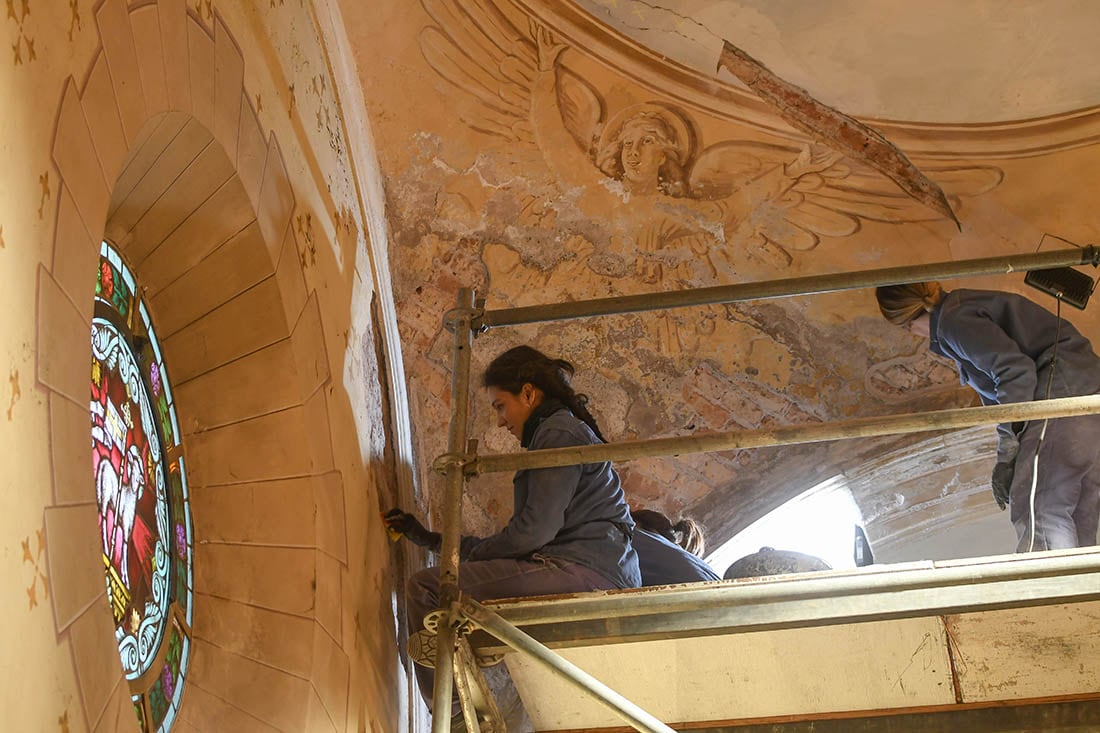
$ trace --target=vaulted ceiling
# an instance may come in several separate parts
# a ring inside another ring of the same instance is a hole
[[[943,123],[983,123],[1020,120],[1074,111],[1100,103],[1100,51],[1093,39],[1100,20],[1100,7],[1087,0],[1067,0],[1059,3],[927,2],[836,0],[815,3],[798,0],[682,0],[659,2],[633,0],[577,0],[577,4],[599,21],[675,63],[711,76],[724,38],[762,60],[781,77],[812,91],[822,100],[859,117]],[[734,78],[724,71],[717,78],[729,82]]]
[[[449,391],[449,335],[440,324],[459,287],[471,286],[494,308],[1064,248],[1045,232],[1082,244],[1097,239],[1095,170],[1100,162],[1100,52],[1088,34],[1100,22],[1100,8],[1091,2],[1034,3],[864,2],[567,0],[428,0],[377,7],[344,0],[340,7],[349,29],[384,179],[395,291],[422,475],[443,450]],[[525,341],[577,363],[578,380],[611,440],[820,422],[975,404],[949,365],[928,355],[924,343],[880,320],[868,291],[848,292],[492,330],[477,340],[475,370],[503,348]],[[839,473],[851,486],[881,560],[1010,552],[1013,532],[988,495],[994,436],[991,428],[621,463],[631,502],[697,517],[720,542],[782,502]],[[875,170],[796,130],[726,71],[714,71],[723,39],[731,40],[782,77],[880,130],[946,192],[962,227],[909,197]],[[475,480],[464,507],[468,531],[488,531],[507,519],[512,499],[506,476]],[[645,121],[663,128],[665,168],[625,160],[623,130]],[[476,392],[473,432],[487,451],[514,451],[510,437],[494,428]],[[1004,276],[947,283],[1024,291],[1021,276]],[[1094,314],[1068,314],[1087,333],[1097,331]],[[426,508],[437,514],[435,493],[427,491]]]

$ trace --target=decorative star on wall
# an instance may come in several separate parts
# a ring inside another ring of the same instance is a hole
[[[23,552],[23,564],[31,564],[33,575],[31,582],[26,589],[30,611],[38,605],[38,584],[41,582],[43,600],[49,597],[49,590],[48,579],[42,569],[44,567],[43,558],[45,550],[45,529],[36,529],[37,553],[32,555],[31,548],[31,540],[29,536],[21,541]]]
[[[25,30],[25,20],[31,13],[29,0],[21,0],[18,11],[15,0],[6,0],[6,17],[17,24],[18,28],[15,41],[12,45],[13,59],[13,66],[19,66],[37,59],[33,38]],[[26,54],[23,53],[23,46],[26,46]]]
[[[69,715],[67,710],[58,718],[58,722],[60,733],[70,733],[69,720]]]
[[[305,267],[316,264],[316,247],[312,227],[312,215],[309,211],[304,214],[300,214],[296,217],[297,229],[297,233],[302,236],[300,238],[304,244],[300,254],[302,266]]]

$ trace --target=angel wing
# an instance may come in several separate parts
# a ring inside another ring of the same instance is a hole
[[[700,154],[689,175],[689,184],[692,197],[718,201],[732,197],[747,186],[756,186],[762,192],[754,198],[752,210],[732,211],[726,223],[743,226],[751,219],[752,234],[787,252],[814,249],[823,237],[844,237],[859,232],[863,220],[899,223],[940,220],[942,215],[906,195],[890,181],[869,167],[842,159],[820,170],[798,174],[789,173],[799,154],[799,149],[786,146],[746,142],[723,142],[708,148]],[[994,189],[1003,179],[1003,172],[995,166],[922,165],[921,169],[943,189],[954,209],[962,197],[976,196]]]
[[[513,142],[534,142],[531,116],[536,84],[542,75],[549,74],[556,92],[556,103],[563,124],[584,153],[588,153],[603,115],[603,102],[597,91],[581,78],[554,62],[565,46],[556,46],[546,31],[534,25],[524,32],[491,0],[422,0],[423,5],[435,23],[422,30],[419,39],[422,52],[430,67],[457,92],[462,101],[455,109],[460,119],[472,129]]]

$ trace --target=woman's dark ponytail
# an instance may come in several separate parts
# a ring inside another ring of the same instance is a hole
[[[524,384],[529,383],[541,390],[547,398],[560,400],[579,419],[588,425],[600,441],[606,442],[594,418],[587,408],[588,396],[574,392],[570,382],[575,370],[571,363],[563,359],[552,359],[530,346],[522,345],[508,350],[497,356],[486,369],[483,378],[483,386],[501,389],[513,394],[519,394]]]
[[[680,546],[686,551],[701,558],[705,550],[705,540],[701,525],[693,519],[687,518],[682,518],[674,524],[669,517],[653,509],[638,509],[631,512],[636,524],[643,529],[660,535]]]

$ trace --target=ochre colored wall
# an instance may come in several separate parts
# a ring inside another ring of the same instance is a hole
[[[0,347],[4,355],[0,452],[4,494],[0,523],[0,613],[4,653],[0,705],[10,730],[105,731],[137,729],[106,603],[89,444],[89,331],[99,243],[106,236],[119,247],[144,285],[173,381],[190,476],[195,571],[192,654],[176,730],[391,731],[405,726],[407,682],[397,656],[390,547],[376,518],[379,510],[398,501],[389,390],[381,372],[395,344],[385,320],[389,291],[377,289],[363,183],[378,175],[370,157],[352,158],[324,38],[334,27],[306,3],[124,2],[25,2],[11,2],[2,30],[10,52],[0,64],[3,199],[0,203],[0,278],[4,310]]]

